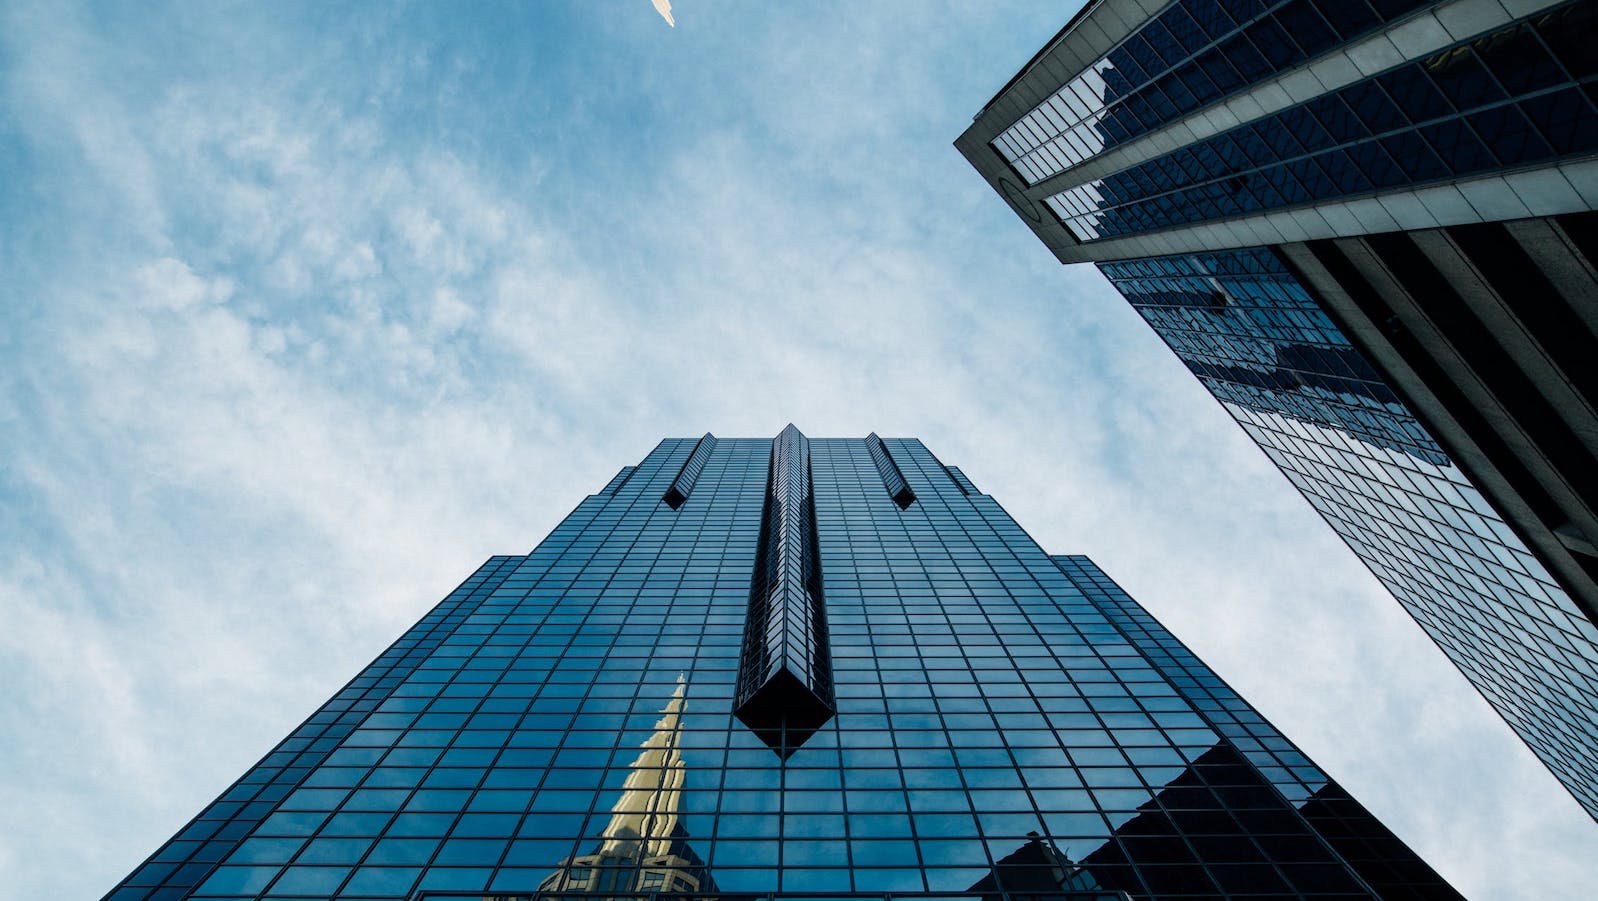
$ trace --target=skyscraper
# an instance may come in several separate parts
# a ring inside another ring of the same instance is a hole
[[[662,891],[716,898],[825,893],[964,893],[967,897],[1076,899],[1245,897],[1458,898],[1428,866],[1083,557],[1049,557],[993,500],[914,440],[808,439],[791,425],[775,439],[669,439],[583,502],[529,555],[493,557],[106,897],[112,899],[529,897],[540,892],[627,897]]]
[[[1093,261],[1592,815],[1598,817],[1598,398],[1593,389],[1598,340],[1598,40],[1598,3],[1531,0],[1146,0],[1092,1],[981,111],[956,146],[1063,263]]]

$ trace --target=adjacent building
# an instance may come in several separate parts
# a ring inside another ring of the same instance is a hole
[[[956,146],[1063,263],[1093,261],[1290,479],[1590,813],[1598,811],[1598,303],[1598,2],[1525,0],[1098,0],[1087,5],[978,115]]]
[[[809,439],[791,426],[774,439],[669,439],[587,498],[530,554],[493,557],[105,897],[111,901],[597,897],[919,896],[940,891],[980,899],[1458,898],[1440,877],[1083,556],[1049,556],[989,496],[915,440]]]

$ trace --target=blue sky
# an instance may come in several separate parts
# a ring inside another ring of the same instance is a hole
[[[668,435],[770,436],[791,420],[811,435],[915,435],[993,494],[1052,553],[1088,553],[1470,897],[1577,898],[1598,881],[1597,830],[1124,302],[1090,269],[1060,267],[949,146],[977,108],[1071,15],[1070,5],[995,2],[749,3],[678,0],[671,30],[645,0],[446,4],[80,4],[5,0],[0,10],[0,598],[0,898],[97,897],[491,553],[525,553],[585,494]]]

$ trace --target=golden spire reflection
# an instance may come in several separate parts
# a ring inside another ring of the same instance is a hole
[[[590,853],[570,858],[540,884],[540,890],[601,894],[656,891],[683,892],[715,892],[716,887],[704,863],[688,844],[688,835],[681,821],[681,803],[687,768],[681,753],[682,715],[685,709],[685,678],[679,674],[675,690],[636,759],[631,764],[620,796],[598,844]]]

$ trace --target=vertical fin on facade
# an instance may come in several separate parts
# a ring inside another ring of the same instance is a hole
[[[665,503],[673,509],[677,509],[685,502],[706,462],[717,444],[717,440],[713,434],[707,432],[696,444],[691,454],[662,498]]]
[[[978,495],[982,493],[958,467],[945,465],[944,469],[951,479],[962,492],[967,495]]]
[[[865,440],[874,462],[889,495],[902,510],[914,502],[916,497],[893,458],[885,443],[876,433],[872,432]]]
[[[791,423],[774,439],[737,683],[735,716],[785,760],[833,717],[836,708],[826,623],[808,439]]]
[[[599,493],[600,496],[610,496],[617,492],[622,486],[626,484],[637,470],[637,466],[624,466]]]

